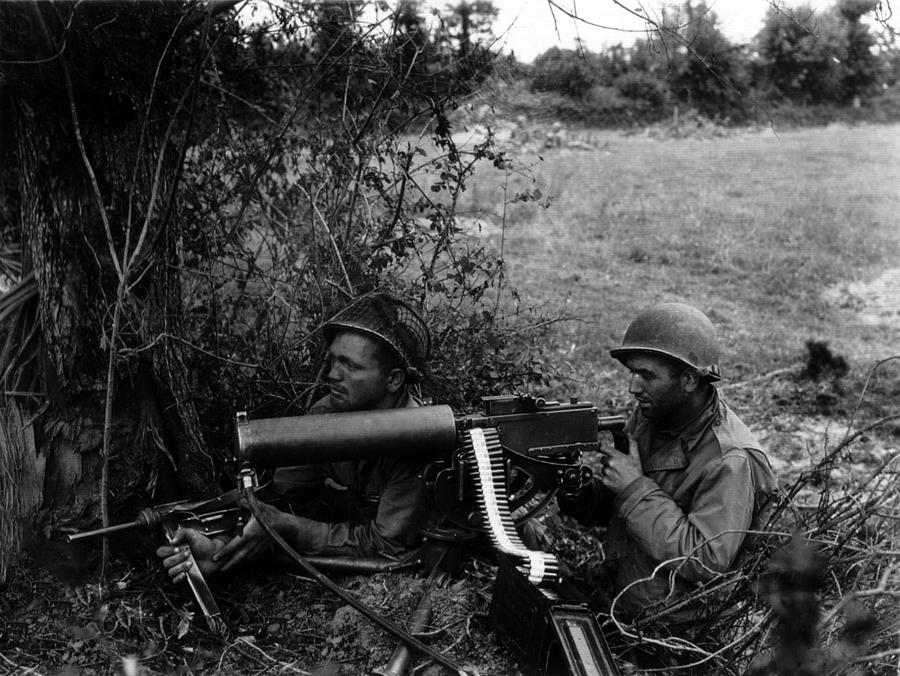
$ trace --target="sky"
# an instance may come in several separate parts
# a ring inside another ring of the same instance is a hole
[[[605,29],[574,20],[559,9],[552,10],[547,0],[492,0],[499,13],[494,27],[503,53],[513,52],[520,61],[528,62],[551,47],[575,48],[577,36],[584,41],[585,48],[595,52],[620,42],[627,46],[637,39],[645,36],[646,23],[626,8],[640,11],[652,18],[658,18],[662,7],[680,3],[675,0],[621,0],[624,7],[616,5],[612,0],[555,0],[555,4],[594,24],[610,27]],[[788,10],[800,4],[808,5],[816,11],[822,11],[834,5],[834,0],[808,0],[801,2],[782,0],[707,0],[707,5],[718,17],[720,30],[734,43],[748,42],[761,30],[767,10],[777,1],[777,5]]]

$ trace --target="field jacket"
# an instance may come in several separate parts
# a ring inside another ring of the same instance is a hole
[[[576,499],[559,498],[561,510],[588,524],[607,526],[605,577],[612,587],[615,615],[627,619],[652,615],[704,582],[731,568],[749,530],[759,527],[757,517],[778,486],[767,459],[755,437],[714,390],[705,408],[693,419],[676,431],[656,431],[637,409],[630,418],[625,429],[637,442],[645,475],[633,481],[619,495],[613,495],[596,480]],[[673,626],[691,620],[698,608],[684,605],[666,613],[661,620]]]
[[[332,463],[279,468],[273,475],[273,490],[287,502],[287,509],[297,514],[290,539],[300,552],[312,555],[365,557],[378,556],[397,558],[418,546],[421,541],[420,529],[427,515],[425,484],[420,475],[425,463],[412,459],[387,456]],[[326,396],[311,407],[309,414],[333,413],[330,398]],[[398,403],[397,408],[415,408],[421,404],[407,394]]]

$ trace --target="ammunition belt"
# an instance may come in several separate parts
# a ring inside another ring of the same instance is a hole
[[[534,584],[555,580],[559,573],[558,560],[554,555],[528,549],[521,540],[510,514],[503,451],[498,432],[495,428],[476,428],[468,430],[468,437],[464,445],[466,458],[473,461],[467,463],[473,478],[480,490],[476,491],[478,507],[485,521],[490,539],[496,548],[514,559],[519,570]]]

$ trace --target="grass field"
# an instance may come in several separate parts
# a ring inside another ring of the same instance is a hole
[[[722,365],[727,382],[741,381],[803,363],[807,339],[822,340],[851,361],[851,371],[860,374],[876,360],[900,351],[900,320],[860,325],[854,311],[824,294],[842,283],[870,281],[897,264],[900,235],[900,126],[836,126],[775,133],[771,130],[743,132],[719,139],[657,139],[608,132],[591,134],[595,150],[549,149],[542,156],[516,158],[533,164],[530,177],[486,169],[469,184],[463,209],[482,214],[482,236],[503,252],[509,276],[524,299],[552,315],[561,312],[570,319],[552,327],[552,352],[571,381],[568,388],[602,402],[611,390],[622,395],[621,367],[607,356],[636,310],[658,301],[683,300],[701,308],[717,323],[723,348]],[[507,205],[505,223],[502,219],[504,196],[537,187],[550,202],[546,208],[534,202]]]

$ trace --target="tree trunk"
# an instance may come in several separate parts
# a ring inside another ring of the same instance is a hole
[[[24,417],[19,406],[11,401],[8,406],[0,409],[0,472],[8,486],[15,486],[15,490],[4,490],[0,502],[0,542],[8,546],[0,547],[0,588],[7,581],[8,573],[24,534],[22,526],[39,506],[42,494],[46,456],[36,447],[33,426]]]
[[[114,377],[112,419],[105,420],[108,349],[139,348],[158,325],[157,318],[171,318],[172,307],[156,273],[168,250],[163,232],[147,280],[127,300],[142,317],[126,311],[122,337],[111,336],[111,318],[118,280],[97,199],[88,180],[85,166],[70,129],[56,127],[45,119],[19,114],[16,119],[17,159],[23,240],[28,244],[27,258],[37,280],[45,383],[51,404],[39,419],[38,441],[47,461],[43,490],[43,522],[81,526],[97,524],[101,490],[120,496],[141,495],[153,498],[160,474],[172,476],[167,469],[180,456],[170,424],[162,419],[150,363],[117,357]],[[83,119],[86,154],[103,190],[117,252],[122,252],[131,169],[140,128],[132,124],[112,134]],[[38,536],[30,540],[35,557],[57,570],[92,563],[74,560]],[[103,431],[110,424],[110,486],[103,486]],[[148,194],[153,155],[145,153],[138,183],[142,194]],[[165,185],[171,184],[174,167],[167,165]]]
[[[172,140],[173,105],[187,85],[170,76],[168,51],[183,10],[181,4],[113,2],[64,5],[23,3],[0,8],[0,27],[19,58],[3,72],[6,118],[12,129],[14,168],[25,272],[33,272],[37,286],[43,384],[48,404],[36,423],[36,443],[46,460],[41,503],[44,523],[96,524],[101,493],[119,495],[119,504],[136,508],[158,495],[163,499],[178,491],[170,481],[186,447],[202,443],[186,390],[188,380],[182,373],[173,378],[171,364],[183,365],[179,347],[159,338],[164,334],[178,334],[181,309],[180,283],[174,266],[176,238],[167,207],[177,180],[180,155]],[[104,485],[103,433],[109,434],[109,486]],[[122,300],[120,331],[112,336],[116,298]],[[109,351],[114,350],[112,391],[108,392]],[[106,397],[112,397],[112,417],[106,420]],[[36,550],[51,551],[38,535]],[[128,260],[141,241],[143,247],[129,265]],[[110,43],[125,53],[108,52]],[[172,91],[158,89],[165,80]]]

